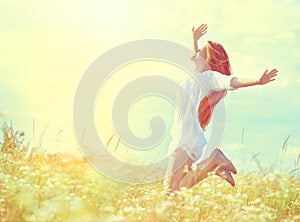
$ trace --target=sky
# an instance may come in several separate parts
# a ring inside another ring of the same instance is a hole
[[[268,85],[242,89],[228,94],[225,99],[226,113],[226,126],[221,148],[236,163],[242,166],[253,163],[252,158],[255,153],[264,166],[269,167],[280,153],[285,139],[290,135],[285,159],[285,163],[288,169],[293,169],[293,164],[300,151],[300,118],[299,113],[300,77],[299,73],[300,45],[299,39],[300,31],[300,1],[292,0],[251,0],[240,1],[236,0],[190,1],[158,1],[119,0],[105,1],[101,0],[71,1],[40,1],[34,0],[30,1],[0,0],[0,105],[1,121],[12,121],[14,128],[24,132],[30,146],[43,145],[48,152],[70,152],[80,156],[73,130],[73,108],[74,96],[81,77],[91,63],[101,54],[123,43],[141,39],[161,39],[171,41],[192,49],[191,27],[204,23],[208,24],[208,31],[199,44],[204,45],[207,40],[219,41],[226,49],[229,55],[234,75],[242,77],[257,78],[267,69],[278,68],[279,74],[276,81]],[[95,124],[104,143],[114,134],[110,118],[110,110],[114,97],[123,86],[136,77],[155,73],[178,80],[185,75],[183,71],[169,64],[145,61],[123,67],[112,76],[99,94],[95,107],[95,112],[102,115],[95,115]],[[135,134],[142,137],[149,135],[149,119],[155,112],[164,117],[168,130],[172,122],[172,106],[161,98],[146,97],[135,104],[129,114],[129,121]],[[157,160],[165,154],[170,137],[166,136],[160,148],[151,152],[141,159]],[[134,159],[136,152],[121,145],[115,155],[122,159]],[[112,138],[112,151],[116,145],[118,138]],[[98,104],[107,104],[105,111],[100,109]]]

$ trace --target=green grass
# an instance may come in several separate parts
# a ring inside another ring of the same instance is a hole
[[[232,187],[220,178],[211,176],[189,190],[182,190],[176,195],[165,195],[161,181],[149,184],[137,185],[123,184],[112,181],[100,175],[84,161],[80,161],[70,156],[57,154],[49,156],[34,154],[25,159],[27,147],[23,145],[24,141],[23,133],[15,131],[5,123],[2,129],[3,140],[1,144],[0,161],[0,221],[214,221],[300,221],[300,183],[299,178],[278,173],[240,173],[235,176],[236,187]]]

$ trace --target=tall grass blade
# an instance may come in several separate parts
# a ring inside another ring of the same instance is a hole
[[[281,147],[281,152],[280,167],[280,171],[282,171],[282,166],[284,159],[288,146],[288,141],[290,137],[290,135],[288,135],[284,142],[282,148]]]

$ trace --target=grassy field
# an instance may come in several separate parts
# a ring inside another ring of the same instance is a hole
[[[237,187],[232,187],[218,177],[212,176],[197,185],[192,189],[180,191],[177,195],[165,195],[161,181],[155,183],[139,185],[131,185],[114,182],[100,175],[84,161],[77,160],[71,156],[61,154],[53,155],[43,155],[35,154],[26,156],[27,148],[24,144],[24,133],[15,131],[5,123],[2,128],[3,138],[1,143],[0,162],[0,221],[210,221],[214,222],[223,221],[300,221],[300,184],[299,177],[277,173],[239,173],[235,178]]]

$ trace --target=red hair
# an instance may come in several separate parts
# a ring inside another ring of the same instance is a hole
[[[221,44],[209,41],[208,40],[206,47],[206,54],[207,56],[206,61],[210,67],[210,70],[216,71],[222,74],[227,75],[231,75],[231,69],[227,53]],[[203,130],[204,129],[205,129],[209,122],[211,118],[212,114],[213,111],[218,102],[226,95],[227,91],[228,90],[224,90],[220,91],[210,91],[203,99],[200,104],[198,111],[198,116],[200,124]]]

